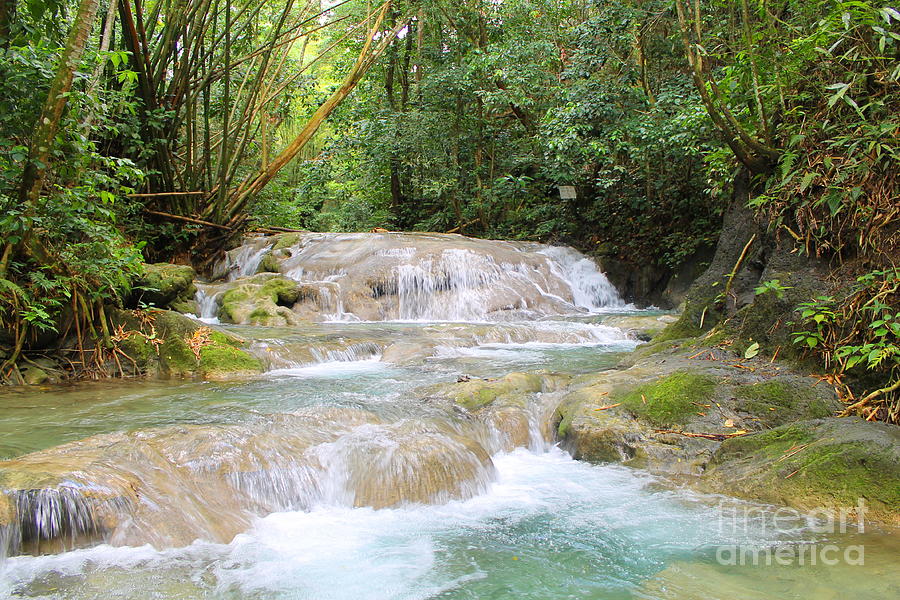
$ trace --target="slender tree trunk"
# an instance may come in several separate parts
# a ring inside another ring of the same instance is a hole
[[[81,60],[98,8],[98,0],[81,0],[60,61],[33,137],[31,143],[28,160],[24,171],[19,193],[20,200],[27,205],[33,205],[41,193],[53,145],[71,88],[75,72]]]
[[[393,42],[400,28],[406,24],[402,21],[391,30],[382,33],[377,45],[373,49],[372,44],[379,31],[385,15],[390,8],[390,2],[386,2],[380,11],[355,64],[347,75],[341,86],[316,110],[296,137],[267,167],[245,181],[231,196],[227,206],[223,207],[210,206],[206,211],[212,214],[220,210],[224,221],[234,222],[251,197],[263,189],[287,164],[291,162],[310,141],[321,125],[350,93],[382,54]]]
[[[114,30],[115,21],[117,12],[118,0],[109,0],[109,4],[100,45],[99,52],[101,54],[108,51],[110,46]],[[96,93],[106,64],[105,60],[101,57],[94,69],[87,90],[87,97],[93,97]],[[89,130],[95,116],[93,110],[88,110],[83,122],[83,129]]]

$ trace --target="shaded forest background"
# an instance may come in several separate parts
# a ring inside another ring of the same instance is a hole
[[[897,420],[900,359],[897,163],[900,120],[900,11],[888,2],[845,0],[566,0],[345,2],[234,0],[0,0],[0,316],[4,349],[0,377],[14,382],[22,353],[75,331],[97,343],[110,344],[105,306],[126,304],[145,262],[189,262],[201,268],[248,231],[294,229],[333,231],[415,230],[564,243],[629,264],[673,271],[716,247],[728,211],[743,210],[762,227],[750,242],[813,259],[833,270],[841,292],[792,297],[792,339],[834,372],[879,373],[875,383],[864,385],[880,417]],[[704,304],[696,333],[711,328],[741,308],[729,292],[732,275]],[[757,282],[756,295],[782,299],[791,287],[779,278]],[[561,197],[559,187],[574,187],[575,197]]]

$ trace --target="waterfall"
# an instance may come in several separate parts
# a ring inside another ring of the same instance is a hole
[[[214,271],[233,285],[251,282],[264,259],[266,271],[276,270],[282,276],[319,291],[305,295],[303,301],[291,308],[296,314],[315,314],[317,320],[408,321],[508,321],[600,311],[624,306],[616,291],[593,261],[572,248],[467,238],[460,235],[399,233],[347,234],[312,233],[250,238],[245,244],[229,252]]]
[[[210,324],[219,324],[218,313],[218,298],[223,293],[219,287],[200,283],[196,284],[197,291],[195,295],[195,300],[198,307],[198,316],[201,321]]]
[[[308,510],[318,504],[381,508],[409,504],[429,504],[469,498],[484,492],[494,475],[488,433],[481,423],[454,418],[452,410],[438,411],[435,416],[386,422],[373,413],[359,409],[322,407],[297,413],[270,415],[242,425],[194,425],[101,435],[0,463],[0,470],[10,478],[0,496],[3,554],[57,552],[100,542],[122,545],[153,544],[159,546],[186,545],[197,539],[226,542],[248,527],[251,516],[286,510]],[[36,489],[27,476],[39,471],[41,480]],[[25,480],[22,488],[9,481]]]
[[[571,288],[574,304],[579,307],[592,311],[596,311],[605,308],[620,307],[624,305],[617,291],[604,274],[598,270],[596,263],[572,248],[550,246],[540,251],[551,259],[550,265],[561,278],[568,282]]]

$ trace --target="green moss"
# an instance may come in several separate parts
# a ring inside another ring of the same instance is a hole
[[[483,408],[501,399],[503,404],[524,407],[528,394],[543,391],[543,379],[540,375],[532,373],[511,373],[500,379],[491,381],[481,380],[476,380],[455,384],[450,393],[455,402],[470,411],[475,411]]]
[[[809,442],[814,438],[809,429],[801,425],[789,425],[766,431],[729,439],[724,442],[717,453],[717,462],[723,462],[735,456],[758,454],[766,455],[772,457],[780,457],[787,451],[793,448]]]
[[[250,295],[245,286],[241,286],[232,288],[223,293],[221,302],[224,304],[229,303],[241,302],[249,299]]]
[[[143,368],[154,353],[153,345],[141,336],[133,336],[119,342],[119,348],[135,361]]]
[[[201,358],[199,365],[200,372],[205,376],[219,376],[231,374],[256,373],[263,371],[263,366],[260,360],[230,343],[222,343],[213,339],[211,344],[202,348],[200,352]]]
[[[773,380],[765,382],[742,386],[736,389],[736,397],[743,402],[743,408],[758,417],[763,423],[771,426],[785,421],[827,417],[833,413],[833,407],[817,395],[810,385],[781,380]]]
[[[482,388],[473,393],[458,396],[456,402],[468,410],[473,411],[484,407],[493,402],[499,395],[499,390],[491,388]]]
[[[663,426],[684,425],[697,410],[693,403],[704,403],[711,397],[716,387],[716,379],[710,376],[698,374],[687,371],[679,371],[652,383],[636,387],[621,396],[615,394],[617,400],[632,412],[656,425]]]
[[[170,375],[181,376],[190,375],[197,371],[198,364],[196,358],[186,342],[186,337],[174,332],[167,332],[164,336],[164,341],[160,348],[160,356],[163,362],[164,368]]]
[[[650,343],[639,345],[631,354],[626,356],[624,362],[633,364],[651,356],[678,349],[689,345],[696,340],[694,338],[680,339],[661,339],[657,336]]]
[[[257,269],[257,273],[280,273],[280,263],[270,252],[262,258]]]
[[[277,240],[272,250],[278,250],[288,248],[295,246],[300,242],[302,234],[298,233],[286,233],[277,236]]]
[[[263,308],[256,308],[250,313],[249,317],[251,320],[256,319],[267,319],[273,317],[267,310]]]
[[[752,497],[802,506],[826,505],[855,506],[859,498],[864,498],[878,516],[895,514],[900,506],[900,469],[898,465],[897,436],[888,427],[858,421],[826,419],[796,423],[764,432],[726,440],[715,454],[716,469],[729,481],[739,472],[738,490],[749,491]]]
[[[201,361],[197,359],[186,340],[201,326],[194,321],[177,313],[169,311],[158,311],[154,313],[156,330],[163,341],[159,348],[159,356],[161,371],[170,376],[178,377],[199,375],[204,376],[222,376],[230,373],[239,374],[250,372],[260,372],[264,369],[261,361],[241,348],[241,340],[217,331],[212,331],[209,345],[201,349]],[[146,364],[156,357],[153,346],[141,338],[133,337],[123,343],[126,352],[138,361],[143,368],[142,359]]]
[[[264,283],[260,291],[260,295],[268,297],[273,302],[282,306],[291,306],[297,302],[300,297],[300,289],[296,282],[282,278],[273,278]]]
[[[871,503],[896,510],[900,505],[900,480],[896,476],[896,464],[886,456],[878,456],[869,444],[851,443],[818,448],[811,446],[795,455],[798,460],[790,465],[795,474],[790,479],[789,485],[815,496],[825,495],[842,505],[853,506],[860,497]],[[889,476],[893,470],[894,476]]]
[[[142,302],[160,307],[166,307],[171,303],[177,300],[186,301],[191,300],[196,291],[193,281],[196,274],[191,266],[162,263],[145,265],[144,273],[135,283],[135,298]]]
[[[575,412],[570,405],[567,407],[560,407],[559,413],[560,411],[561,418],[557,428],[557,432],[560,439],[565,439],[570,431]]]

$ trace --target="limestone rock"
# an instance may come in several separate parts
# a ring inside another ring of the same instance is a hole
[[[882,423],[872,423],[853,417],[849,418],[829,418],[799,421],[747,436],[726,440],[716,451],[704,479],[703,487],[720,492],[809,510],[821,507],[853,509],[862,498],[867,508],[867,518],[900,524],[900,427]]]

